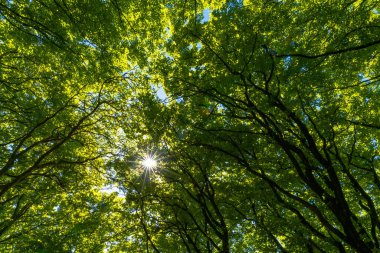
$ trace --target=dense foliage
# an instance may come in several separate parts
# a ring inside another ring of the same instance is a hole
[[[380,249],[380,9],[379,1],[287,1],[249,0],[221,1],[29,0],[0,0],[0,252],[374,252]],[[157,166],[146,166],[142,162],[145,156],[157,159]]]

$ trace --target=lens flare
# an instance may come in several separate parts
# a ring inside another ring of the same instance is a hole
[[[141,161],[140,163],[143,168],[149,170],[154,170],[157,166],[157,160],[151,155],[145,155]]]

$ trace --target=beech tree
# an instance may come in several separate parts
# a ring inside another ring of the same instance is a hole
[[[380,248],[379,112],[379,43],[379,3],[375,1],[340,1],[333,3],[318,1],[149,1],[135,2],[118,0],[104,1],[0,1],[0,115],[0,249],[9,252],[306,252],[374,252]]]

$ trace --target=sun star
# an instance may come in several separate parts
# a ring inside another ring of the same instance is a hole
[[[151,170],[157,167],[157,162],[152,156],[148,155],[147,156],[146,155],[142,161],[141,160],[141,165],[146,169]]]

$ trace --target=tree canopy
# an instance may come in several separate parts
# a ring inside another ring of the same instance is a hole
[[[380,2],[375,0],[310,1],[264,0],[189,1],[63,0],[0,0],[0,252],[325,252],[378,252],[380,245]]]

